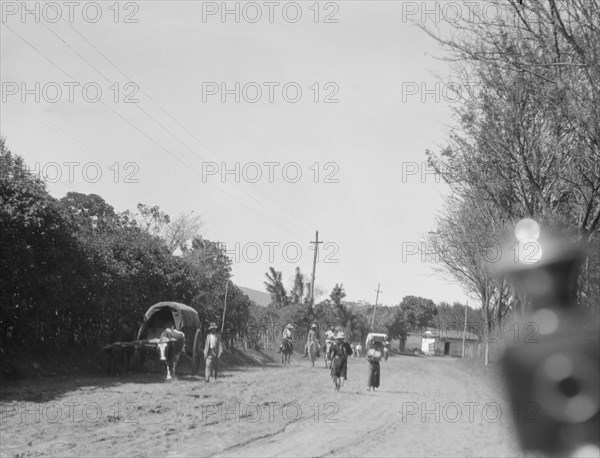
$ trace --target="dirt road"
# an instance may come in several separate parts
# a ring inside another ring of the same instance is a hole
[[[382,367],[382,385],[377,392],[366,392],[366,360],[350,359],[348,372],[349,380],[337,393],[321,360],[314,369],[303,359],[293,359],[291,367],[253,367],[226,371],[218,382],[208,384],[189,375],[164,383],[158,374],[117,378],[53,379],[3,386],[0,416],[0,456],[309,456],[520,456],[511,427],[513,412],[502,401],[496,391],[481,379],[467,376],[453,359],[392,356]]]

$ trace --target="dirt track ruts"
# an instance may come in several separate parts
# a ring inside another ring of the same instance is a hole
[[[382,367],[382,385],[376,392],[366,392],[366,360],[350,358],[347,384],[337,393],[321,360],[311,369],[306,360],[294,358],[291,367],[249,367],[226,371],[218,382],[208,384],[189,375],[166,383],[157,374],[117,378],[99,377],[80,381],[73,386],[52,386],[52,379],[34,381],[2,388],[0,456],[322,456],[520,456],[511,427],[513,413],[486,380],[467,375],[451,358],[420,358],[394,355]],[[57,407],[62,409],[62,418],[55,422]],[[35,413],[36,404],[40,413],[38,422]],[[30,410],[23,416],[23,408]]]

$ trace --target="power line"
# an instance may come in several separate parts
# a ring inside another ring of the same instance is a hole
[[[146,138],[163,150],[177,161],[195,174],[202,177],[202,175],[186,163],[184,162],[172,153],[165,147],[156,141],[115,110],[106,104],[103,100],[99,100],[105,107],[134,128]],[[282,226],[279,222],[259,213],[255,210],[248,206],[240,200],[226,191],[217,186],[213,182],[208,182],[208,184],[235,200],[245,208],[280,227],[286,231],[294,232],[300,235],[301,233],[293,229],[291,230]],[[27,40],[5,23],[5,26],[56,68],[72,80],[77,80],[58,65]]]
[[[111,80],[107,77],[98,69],[76,50],[64,39],[53,30],[44,23],[42,23],[47,30],[48,30],[55,36],[81,59],[91,67],[95,71],[101,76],[110,84]],[[134,106],[139,110],[144,113],[147,117],[153,121],[166,132],[170,135],[176,140],[184,147],[190,151],[197,157],[204,162],[204,158],[188,147],[176,136],[171,132],[160,122],[153,117],[149,113],[136,103],[135,102]]]
[[[51,122],[36,115],[15,102],[11,99],[7,100],[26,114],[47,128],[56,132],[72,144],[81,150],[87,150],[91,157],[100,157],[110,162],[113,159],[110,159],[106,156],[65,133],[64,131]],[[143,181],[135,184],[137,184],[142,186],[147,192],[155,197],[159,196],[163,196],[167,193],[163,192],[157,193],[154,189],[148,186]],[[226,229],[214,223],[206,222],[207,225],[211,225],[219,229],[223,233],[229,234],[232,238],[236,237]],[[168,195],[173,201],[177,198],[172,195]]]
[[[146,92],[142,88],[138,89],[153,103],[204,148],[216,157],[219,156],[211,150],[197,137],[171,115]],[[199,174],[193,168],[175,156],[166,148],[150,137],[117,112],[102,102],[106,107],[137,130],[149,140],[154,143],[194,173]],[[108,82],[111,82],[102,72],[77,51],[62,37],[46,26],[47,29]],[[124,72],[72,25],[67,23],[70,27],[111,65],[127,79],[132,79]],[[63,73],[72,79],[75,79],[15,31],[9,27],[9,29]],[[146,114],[146,115],[165,130],[187,149],[191,151],[195,156],[202,160],[204,159],[190,148],[177,137],[172,134],[158,121],[140,107],[136,105],[136,107]],[[264,218],[264,216],[249,207],[238,199],[211,183],[209,183],[218,189],[241,204],[241,205]],[[246,196],[255,201],[269,211],[273,211],[257,200],[252,196],[240,189]],[[283,228],[280,224],[266,217],[277,225]],[[359,279],[354,275],[350,275],[356,279]],[[313,295],[314,293],[314,282],[313,284]],[[347,273],[346,269],[341,269]],[[339,268],[342,266],[335,266]]]
[[[138,89],[156,106],[189,135],[201,145],[205,150],[209,152],[218,159],[221,160],[223,159],[207,146],[195,135],[184,126],[146,92],[140,88]],[[121,74],[130,81],[133,81],[129,76],[114,63],[70,23],[60,18],[98,53],[114,68]],[[136,104],[136,107],[152,120],[160,125],[162,129],[168,133],[193,154],[204,162],[206,160],[185,144],[177,137],[151,116],[144,110]],[[67,46],[110,83],[110,80],[105,76],[95,67],[69,45],[66,41],[44,24],[45,27],[49,30]],[[260,205],[268,211],[272,211],[262,202],[254,197],[235,184],[234,186],[249,198]],[[299,224],[296,221],[288,220],[288,224],[291,223],[293,227]],[[308,224],[304,227],[308,228]],[[301,224],[304,224],[301,220]]]

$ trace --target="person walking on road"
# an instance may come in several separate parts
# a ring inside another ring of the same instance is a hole
[[[380,361],[383,356],[382,347],[381,342],[376,342],[370,341],[370,347],[366,354],[367,359],[369,364],[368,376],[367,391],[371,391],[371,387],[375,392],[375,388],[378,388],[380,384]]]
[[[219,361],[223,350],[221,340],[216,323],[212,322],[209,326],[204,350],[205,366],[205,381],[209,383],[211,376],[212,376],[216,382],[219,368]]]
[[[347,358],[353,354],[353,351],[350,345],[346,342],[344,333],[340,331],[336,336],[333,344],[330,350],[330,359],[332,360],[331,371],[331,375],[335,386],[335,390],[339,391],[340,387],[344,384],[347,379]]]

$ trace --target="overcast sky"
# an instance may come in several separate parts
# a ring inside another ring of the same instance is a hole
[[[433,174],[422,175],[426,148],[438,149],[449,132],[451,102],[436,76],[448,77],[449,70],[436,43],[408,20],[406,2],[345,1],[315,4],[311,2],[227,3],[232,12],[239,8],[238,23],[234,13],[221,17],[221,2],[80,2],[71,8],[61,1],[45,7],[43,3],[27,3],[34,12],[23,17],[21,3],[4,1],[1,29],[2,133],[11,149],[48,174],[50,193],[58,198],[70,191],[99,194],[117,210],[134,209],[139,202],[158,206],[171,216],[192,211],[203,218],[202,236],[226,243],[233,260],[234,283],[263,291],[264,273],[273,265],[290,284],[296,265],[310,277],[313,254],[309,247],[316,229],[323,243],[317,270],[317,285],[328,294],[335,283],[343,283],[349,300],[374,301],[378,282],[381,286],[380,304],[395,305],[406,295],[420,295],[437,301],[467,300],[460,286],[442,278],[412,250],[433,227],[447,189]],[[424,100],[423,87],[432,91]],[[233,173],[220,175],[224,166]]]

